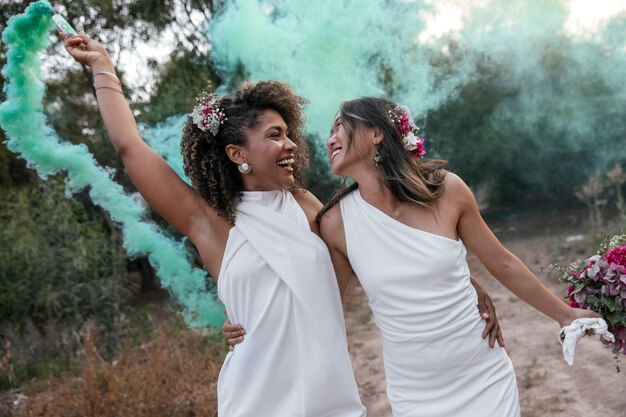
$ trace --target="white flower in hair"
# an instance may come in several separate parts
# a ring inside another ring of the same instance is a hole
[[[414,134],[413,132],[409,132],[402,138],[403,140],[404,149],[410,151],[412,151],[416,149],[418,144],[418,139]]]
[[[390,111],[390,117],[396,126],[401,136],[404,149],[413,153],[416,158],[420,158],[426,154],[426,150],[424,145],[425,139],[418,137],[419,128],[415,123],[408,107],[404,106],[398,106],[392,111]]]
[[[225,114],[221,107],[221,98],[215,93],[209,93],[205,91],[197,98],[197,102],[190,115],[195,125],[202,131],[209,131],[214,136],[216,136],[219,130],[220,126],[226,119]]]

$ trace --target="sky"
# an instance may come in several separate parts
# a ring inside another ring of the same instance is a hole
[[[622,11],[626,11],[626,0],[570,0],[570,14],[567,22],[565,26],[567,31],[574,35],[585,35],[593,32],[603,20],[615,15]],[[425,17],[427,24],[426,28],[419,40],[424,42],[433,37],[438,37],[451,31],[460,30],[462,26],[462,18],[463,8],[470,4],[478,5],[482,2],[479,0],[446,0],[434,2],[437,13]]]

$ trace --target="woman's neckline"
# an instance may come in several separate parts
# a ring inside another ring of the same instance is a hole
[[[355,194],[359,200],[376,213],[382,218],[386,220],[399,225],[410,230],[437,238],[456,243],[458,244],[462,242],[460,238],[455,239],[442,235],[424,230],[407,224],[401,221],[386,213],[382,210],[367,201],[361,194],[359,188],[355,189]]]
[[[247,202],[255,203],[264,205],[266,204],[270,204],[281,198],[285,190],[269,190],[265,191],[242,191],[242,201]]]

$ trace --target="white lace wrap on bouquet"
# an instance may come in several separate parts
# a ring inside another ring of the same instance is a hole
[[[560,342],[563,348],[563,353],[565,361],[571,366],[573,365],[576,345],[581,338],[585,335],[588,330],[592,330],[593,334],[603,336],[604,339],[612,342],[615,340],[613,334],[608,331],[607,323],[601,318],[581,318],[575,320],[569,325],[562,328],[558,334]]]

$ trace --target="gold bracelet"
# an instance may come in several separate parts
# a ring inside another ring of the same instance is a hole
[[[101,89],[109,89],[117,92],[123,95],[124,95],[124,92],[120,89],[114,88],[116,87],[104,86],[99,86],[101,87],[96,87],[95,90],[96,92]]]
[[[95,76],[100,75],[105,75],[111,77],[116,80],[119,85],[121,86],[121,81],[114,73],[106,71],[98,71],[94,73],[93,72],[92,77],[93,82],[95,85]]]

